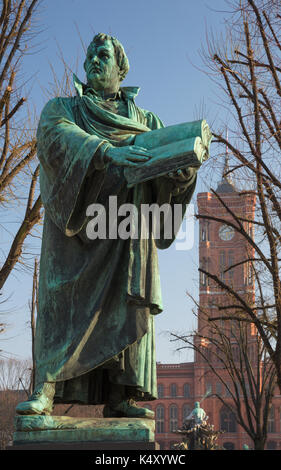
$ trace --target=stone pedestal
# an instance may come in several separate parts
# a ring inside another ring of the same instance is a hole
[[[15,421],[15,430],[13,438],[13,445],[10,449],[18,450],[43,449],[60,449],[64,450],[69,449],[99,450],[106,449],[128,449],[141,449],[154,450],[158,448],[155,442],[155,421],[150,419],[134,418],[76,418],[64,416],[34,416],[16,416]]]

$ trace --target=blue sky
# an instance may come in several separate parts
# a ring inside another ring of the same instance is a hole
[[[38,115],[47,99],[44,90],[49,90],[53,80],[51,66],[55,69],[57,76],[62,76],[63,69],[59,54],[61,49],[65,61],[83,82],[85,75],[82,65],[84,58],[83,44],[87,46],[96,32],[105,32],[118,38],[124,46],[130,62],[130,69],[123,86],[139,86],[141,89],[136,101],[139,106],[157,114],[166,125],[193,120],[204,117],[216,125],[222,113],[219,107],[220,96],[208,73],[204,73],[200,51],[206,44],[207,33],[210,29],[219,34],[224,28],[223,22],[225,13],[229,8],[225,0],[144,0],[140,2],[125,0],[108,0],[104,2],[97,0],[44,0],[38,10],[35,27],[42,32],[33,42],[34,46],[31,54],[27,56],[23,66],[23,75],[26,82],[25,90]],[[194,297],[198,296],[198,263],[197,224],[194,228],[194,243],[192,249],[180,252],[175,245],[167,250],[159,251],[159,260],[164,308],[164,312],[156,318],[156,336],[157,360],[163,362],[184,362],[192,357],[185,352],[175,353],[176,345],[170,342],[166,331],[189,331],[197,326],[192,311],[194,305],[186,295],[187,289]],[[22,358],[31,357],[28,302],[32,287],[32,278],[16,270],[6,285],[4,292],[5,297],[11,294],[10,299],[4,307],[12,312],[4,318],[11,325],[6,334],[1,337],[0,349]],[[206,191],[219,177],[221,168],[211,174],[207,166],[199,174],[197,189],[193,199],[195,204],[197,192]]]

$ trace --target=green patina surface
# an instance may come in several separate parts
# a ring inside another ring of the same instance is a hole
[[[154,442],[155,421],[150,419],[130,418],[106,418],[76,418],[60,416],[22,416],[16,418],[15,422],[14,445],[22,443],[38,442],[42,443],[55,442],[83,442],[96,441],[100,442],[105,441],[133,441]]]
[[[154,316],[163,312],[157,254],[157,249],[167,249],[176,238],[176,229],[170,238],[165,238],[162,219],[158,240],[153,235],[151,226],[148,237],[123,238],[107,231],[105,238],[89,239],[86,229],[91,218],[86,215],[89,206],[96,203],[114,218],[123,204],[131,204],[140,214],[142,205],[162,204],[169,203],[172,218],[179,204],[182,208],[182,218],[195,190],[197,168],[207,156],[211,137],[207,124],[203,121],[166,128],[155,113],[139,108],[134,101],[140,88],[120,86],[129,68],[128,60],[121,44],[114,38],[98,34],[93,40],[88,49],[84,66],[87,77],[86,85],[74,76],[76,96],[54,98],[47,103],[41,114],[37,134],[37,154],[40,161],[40,190],[45,213],[40,265],[39,296],[35,343],[35,360],[36,384],[51,382],[56,386],[49,386],[55,393],[55,403],[107,404],[105,416],[115,415],[121,402],[124,417],[136,415],[131,399],[145,401],[157,398]],[[122,441],[154,442],[155,420],[136,418],[79,418],[33,415],[16,417],[15,423],[14,444],[59,442]],[[198,165],[189,159],[191,169],[180,165],[181,171],[166,174],[164,145],[170,145],[167,156],[180,158],[197,148]],[[140,179],[131,182],[125,170],[149,161],[151,157],[160,159],[161,172],[150,178],[149,164],[145,174],[140,173]],[[38,387],[32,399],[42,412],[42,388]],[[26,404],[23,408],[32,414],[35,408]],[[113,196],[116,206],[114,215],[110,204]],[[192,138],[183,147],[182,140]]]
[[[45,215],[40,266],[39,293],[39,310],[37,320],[35,344],[36,368],[36,382],[56,382],[56,395],[62,402],[69,403],[77,401],[90,404],[105,403],[107,398],[107,383],[130,386],[127,397],[147,400],[157,398],[154,328],[154,315],[162,312],[162,304],[157,255],[157,248],[164,249],[171,245],[175,237],[168,240],[161,238],[156,240],[151,236],[146,239],[102,239],[90,240],[86,235],[86,226],[89,219],[86,215],[87,206],[97,202],[108,210],[109,196],[117,196],[117,210],[124,203],[134,204],[138,210],[141,204],[165,203],[185,205],[190,202],[196,183],[196,171],[183,182],[162,177],[128,188],[119,156],[118,150],[123,147],[125,152],[139,134],[164,127],[162,121],[153,113],[139,108],[134,100],[139,88],[121,87],[113,68],[119,68],[112,48],[107,41],[104,48],[108,58],[98,57],[100,67],[105,73],[93,73],[92,65],[100,51],[100,46],[89,48],[85,64],[88,81],[86,86],[75,77],[76,97],[56,98],[47,103],[41,114],[37,135],[38,156],[40,161],[40,186]],[[101,164],[103,151],[108,146],[118,153],[116,163]],[[117,93],[114,100],[105,100],[105,93]],[[111,88],[109,76],[112,76]],[[180,186],[181,192],[175,191]]]

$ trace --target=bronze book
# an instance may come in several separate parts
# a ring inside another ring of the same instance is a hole
[[[209,156],[209,150],[212,137],[209,127],[205,120],[200,120],[187,123],[183,123],[147,132],[137,135],[134,144],[151,150],[152,158],[148,161],[134,167],[126,167],[124,173],[129,188],[136,184],[165,175],[170,172],[189,167],[199,167]]]

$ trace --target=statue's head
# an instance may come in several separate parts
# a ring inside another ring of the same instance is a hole
[[[200,402],[196,401],[198,402],[195,402],[194,406],[196,407],[194,408],[200,408]]]
[[[95,35],[88,48],[84,66],[87,76],[87,83],[97,91],[104,90],[111,90],[118,91],[120,83],[125,77],[129,69],[129,62],[122,45],[116,38],[100,32],[99,34]]]

